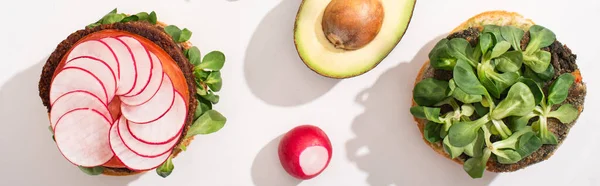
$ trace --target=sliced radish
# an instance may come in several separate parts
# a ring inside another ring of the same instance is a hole
[[[112,150],[115,155],[124,165],[130,169],[140,171],[153,169],[159,166],[168,159],[171,154],[172,150],[159,156],[150,158],[151,157],[143,157],[138,155],[126,147],[119,135],[118,130],[118,125],[113,124],[110,130],[109,136],[110,146]]]
[[[57,98],[68,92],[80,90],[89,92],[99,97],[106,106],[109,102],[106,90],[98,77],[94,75],[89,71],[78,67],[67,67],[57,74],[53,80],[51,84],[50,93],[50,102],[52,106],[57,99]]]
[[[137,79],[134,88],[128,93],[124,95],[128,96],[132,96],[141,93],[144,88],[148,85],[150,80],[151,80],[153,64],[151,60],[150,53],[139,41],[131,37],[123,36],[118,38],[126,44],[131,50],[131,52],[134,57],[135,65],[137,73]]]
[[[130,48],[122,41],[116,38],[109,37],[101,39],[101,41],[105,42],[114,52],[119,64],[118,83],[118,87],[116,91],[116,95],[123,95],[128,93],[132,91],[136,83],[137,73],[135,65],[134,57]]]
[[[68,92],[59,97],[56,101],[51,107],[50,117],[52,129],[53,127],[54,129],[58,121],[63,115],[72,110],[84,108],[94,109],[107,118],[112,118],[107,106],[103,104],[102,100],[97,96],[87,91],[78,90],[76,91]]]
[[[177,92],[173,105],[165,115],[157,120],[149,123],[142,124],[130,121],[128,124],[129,130],[133,137],[145,143],[154,144],[165,144],[175,139],[183,128],[187,114],[186,104],[183,98],[179,92]]]
[[[279,145],[278,153],[281,165],[287,173],[296,178],[304,180],[312,179],[321,173],[328,165],[331,159],[332,153],[332,148],[331,143],[326,133],[316,126],[310,125],[303,125],[296,127],[286,133],[282,138]]]
[[[143,104],[150,100],[158,91],[163,80],[164,76],[162,64],[156,55],[150,52],[151,58],[153,63],[152,76],[147,86],[143,89],[141,93],[133,96],[121,96],[120,98],[123,103],[131,106],[135,106]]]
[[[119,135],[123,141],[124,145],[129,149],[136,154],[140,156],[147,157],[156,157],[161,155],[167,152],[173,148],[176,144],[178,142],[177,138],[173,140],[168,143],[160,145],[150,144],[144,143],[134,138],[131,134],[127,126],[127,121],[124,117],[120,117],[116,125],[118,125],[118,129]],[[178,137],[181,137],[181,132],[179,132]]]
[[[99,166],[109,161],[114,156],[109,144],[108,134],[111,124],[108,119],[96,110],[84,108],[71,111],[62,116],[58,122],[54,131],[56,143],[59,149],[65,158],[72,163],[79,166],[88,167]]]
[[[111,69],[114,73],[118,75],[119,71],[119,65],[117,57],[114,50],[106,42],[99,40],[90,40],[81,43],[74,47],[67,57],[66,61],[70,61],[75,58],[82,56],[90,56],[99,59],[103,60]]]
[[[164,75],[163,80],[159,89],[157,93],[150,100],[143,104],[134,106],[129,105],[122,103],[121,106],[121,111],[124,117],[133,122],[140,123],[148,123],[157,120],[167,113],[168,110],[170,109],[174,102],[175,96],[175,91],[171,80],[168,75]]]
[[[114,96],[116,88],[116,79],[115,75],[111,70],[109,66],[103,61],[99,59],[89,56],[81,56],[77,57],[66,63],[65,67],[78,67],[87,70],[99,78],[99,79],[106,89],[108,100],[112,100]]]

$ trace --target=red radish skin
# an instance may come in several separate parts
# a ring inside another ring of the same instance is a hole
[[[120,117],[120,119],[113,125],[118,125],[118,131],[119,135],[123,141],[123,144],[130,150],[136,154],[143,157],[148,157],[150,158],[160,156],[166,153],[172,149],[176,144],[178,142],[178,138],[182,135],[180,131],[176,138],[168,143],[161,145],[157,145],[147,144],[140,141],[134,138],[130,133],[127,126],[127,121],[124,117]]]
[[[152,53],[150,53],[153,64],[152,74],[153,74],[147,86],[143,89],[141,93],[133,96],[121,96],[120,98],[123,103],[131,106],[135,106],[143,104],[150,100],[158,91],[163,81],[165,75],[163,72],[162,64],[156,55]]]
[[[120,68],[119,69],[118,87],[115,95],[123,95],[131,92],[136,84],[137,79],[137,75],[135,59],[133,54],[130,48],[124,42],[117,38],[111,37],[107,37],[99,40],[105,43],[111,48],[115,55]]]
[[[56,143],[59,150],[67,160],[76,165],[86,167],[92,167],[104,164],[110,160],[114,155],[109,145],[108,134],[111,124],[108,119],[96,110],[85,108],[70,111],[60,118],[55,128],[54,134]]]
[[[87,91],[78,90],[76,91],[68,92],[58,98],[56,102],[52,105],[50,113],[51,126],[54,129],[58,121],[63,115],[72,110],[86,108],[93,109],[97,111],[104,116],[112,121],[112,116],[109,111],[107,106],[103,104],[102,100],[97,96]]]
[[[117,129],[118,125],[113,125],[110,129],[109,135],[110,147],[117,158],[129,169],[136,171],[141,171],[150,170],[155,168],[159,166],[168,159],[172,151],[171,150],[164,154],[160,156],[150,158],[148,157],[143,157],[136,154],[125,146],[119,134]]]
[[[116,79],[115,75],[111,70],[109,66],[103,61],[93,57],[89,56],[80,56],[66,63],[65,68],[72,67],[76,67],[87,70],[93,74],[99,79],[106,89],[107,95],[109,101],[113,99],[116,89]]]
[[[150,100],[145,103],[141,105],[134,106],[128,105],[124,103],[121,104],[121,111],[123,115],[130,121],[141,124],[145,123],[149,123],[157,120],[164,116],[168,112],[172,106],[174,102],[175,98],[175,91],[171,80],[169,76],[165,75],[163,78],[163,81],[158,91]]]
[[[187,111],[186,104],[183,98],[179,92],[176,92],[175,100],[172,106],[164,116],[155,121],[149,123],[145,123],[141,124],[130,121],[127,123],[128,128],[130,132],[134,138],[145,143],[152,144],[165,144],[170,142],[176,139],[179,133],[181,133],[185,124],[185,120],[187,115]]]
[[[63,69],[60,73],[58,73],[51,83],[50,94],[50,101],[51,105],[62,95],[69,92],[79,90],[87,91],[101,98],[103,102],[103,104],[108,105],[109,101],[108,99],[106,90],[100,79],[87,70],[77,67],[68,67]]]
[[[119,78],[119,63],[117,57],[112,49],[106,42],[99,40],[89,40],[76,45],[68,55],[66,61],[70,61],[75,58],[82,56],[90,56],[99,59],[101,59],[109,65],[109,66],[115,75],[116,73]]]
[[[331,143],[326,133],[316,126],[310,125],[301,125],[287,132],[282,138],[279,144],[278,153],[281,164],[286,172],[297,179],[306,180],[311,179],[321,174],[330,162],[332,154],[332,148]]]
[[[132,37],[122,36],[117,39],[119,39],[125,43],[131,50],[131,52],[134,57],[135,65],[137,73],[137,77],[135,85],[133,89],[128,93],[124,96],[131,96],[139,94],[146,87],[150,81],[152,76],[152,72],[153,64],[151,60],[150,53],[139,41]]]

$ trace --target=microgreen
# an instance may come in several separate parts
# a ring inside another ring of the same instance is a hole
[[[580,111],[568,102],[569,90],[574,82],[574,76],[567,72],[556,77],[555,65],[550,64],[552,55],[546,48],[556,40],[555,35],[549,30],[536,24],[526,31],[514,26],[485,25],[478,37],[478,42],[473,46],[464,38],[443,39],[438,42],[429,53],[430,64],[434,69],[443,70],[447,73],[452,73],[451,80],[441,80],[434,78],[426,78],[416,84],[413,90],[413,99],[417,105],[410,108],[411,115],[427,122],[422,131],[427,142],[440,144],[451,159],[463,155],[469,156],[462,167],[472,178],[480,178],[485,170],[487,162],[491,158],[502,164],[514,164],[529,156],[545,145],[558,144],[558,137],[548,129],[548,118],[554,118],[564,124],[568,124],[576,120]],[[526,48],[520,48],[527,31],[531,36]],[[451,110],[445,109],[441,106],[451,106]]]
[[[79,169],[83,172],[89,175],[95,176],[97,175],[101,175],[103,173],[104,169],[105,168],[101,166],[89,167],[78,166]]]
[[[156,168],[156,171],[158,175],[164,178],[168,177],[172,172],[174,168],[174,164],[172,162],[172,156],[169,156],[168,158],[163,164]]]

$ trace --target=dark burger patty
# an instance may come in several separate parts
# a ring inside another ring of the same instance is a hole
[[[540,162],[549,158],[567,136],[570,129],[576,122],[564,124],[558,120],[553,118],[548,118],[548,129],[558,136],[559,145],[543,145],[540,149],[529,156],[514,164],[499,164],[495,158],[490,158],[487,165],[489,171],[498,172],[508,172],[515,171],[530,165]],[[558,41],[556,41],[548,47],[542,49],[548,51],[552,54],[551,62],[555,69],[554,77],[542,87],[546,95],[550,84],[560,75],[564,73],[571,73],[577,70],[576,57],[567,46],[562,44]],[[581,112],[583,108],[586,92],[585,84],[583,82],[576,83],[570,88],[568,98],[561,104],[571,104]],[[469,28],[449,35],[446,39],[459,38],[465,38],[474,48],[478,42],[478,38],[480,31],[476,28]],[[423,74],[422,80],[431,77],[442,80],[450,80],[452,77],[452,71],[440,70],[434,69],[430,66]],[[525,48],[530,39],[529,32],[525,32],[520,47]],[[469,157],[464,154],[458,157],[459,161],[464,162]],[[553,109],[557,108],[561,105],[556,105]],[[534,120],[533,118],[530,123]]]
[[[181,70],[186,79],[189,93],[189,106],[187,119],[182,136],[185,136],[193,120],[193,115],[197,105],[195,97],[196,91],[192,71],[193,67],[184,55],[182,47],[173,42],[170,36],[167,35],[160,26],[151,24],[146,22],[130,22],[126,23],[117,23],[79,30],[71,34],[56,47],[55,51],[51,54],[43,68],[39,83],[39,95],[48,112],[51,110],[49,99],[50,86],[54,73],[62,58],[79,40],[92,33],[107,29],[124,31],[139,35],[148,39],[164,50],[175,62]],[[135,172],[125,168],[106,168],[116,173],[127,174]],[[183,138],[180,138],[179,144]],[[178,151],[173,152],[178,154]],[[174,148],[178,146],[177,144]]]

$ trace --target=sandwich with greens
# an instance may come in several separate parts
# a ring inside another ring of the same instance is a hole
[[[221,71],[226,58],[220,51],[212,51],[202,57],[199,49],[189,42],[192,32],[186,28],[182,29],[174,25],[169,25],[159,22],[155,12],[142,12],[135,14],[118,13],[115,9],[98,20],[72,33],[57,46],[44,65],[39,82],[39,96],[48,113],[48,126],[57,147],[66,160],[86,173],[92,175],[106,175],[123,176],[137,174],[153,170],[160,176],[165,177],[171,174],[174,168],[172,159],[186,149],[196,135],[210,134],[222,128],[226,122],[226,118],[211,107],[219,102],[218,92],[222,86]]]
[[[510,172],[522,169],[550,158],[563,142],[583,110],[586,91],[586,87],[576,62],[577,56],[565,45],[558,40],[559,36],[550,29],[536,23],[514,12],[498,11],[488,11],[472,17],[450,32],[448,36],[438,41],[429,53],[429,60],[425,62],[417,76],[413,91],[413,103],[410,111],[413,116],[426,144],[436,152],[462,165],[465,172],[473,178],[481,178],[486,170],[493,172]]]

